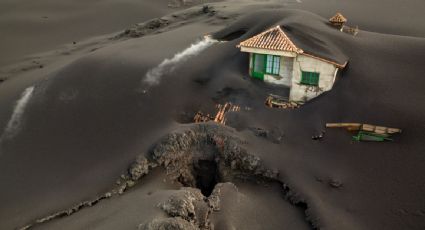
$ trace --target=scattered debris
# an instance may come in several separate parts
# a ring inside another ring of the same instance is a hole
[[[214,116],[213,118],[210,114],[205,115],[200,111],[198,111],[195,115],[193,119],[194,122],[196,123],[207,122],[213,120],[214,120]]]
[[[237,112],[241,110],[240,106],[236,105],[231,104],[233,103],[228,102],[223,105],[219,104],[216,105],[217,110],[218,109],[217,113],[214,118],[209,114],[205,115],[200,111],[198,111],[195,115],[193,119],[194,122],[197,123],[212,121],[217,122],[215,123],[225,124],[226,120],[225,116],[227,112]]]
[[[380,142],[387,141],[392,141],[393,139],[389,138],[394,134],[403,132],[398,128],[390,128],[382,126],[377,126],[368,124],[354,123],[327,123],[326,126],[328,128],[345,128],[349,131],[358,133],[354,137],[353,135],[353,140],[360,141],[376,141]]]
[[[240,106],[234,105],[231,103],[227,103],[223,105],[219,104],[216,106],[218,110],[218,111],[214,119],[214,122],[221,123],[221,124],[225,124],[226,121],[225,116],[227,112],[236,112],[240,111]]]
[[[316,135],[312,136],[312,140],[320,140],[324,137],[325,133],[325,132],[323,129],[319,135]]]
[[[276,95],[270,94],[267,98],[265,102],[265,105],[271,108],[293,109],[295,109],[300,107],[300,104],[297,103],[293,101],[290,101],[286,98]]]
[[[358,34],[359,30],[358,26],[354,27],[347,26],[343,26],[341,29],[341,31],[352,35],[355,36]]]

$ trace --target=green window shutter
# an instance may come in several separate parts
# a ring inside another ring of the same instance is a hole
[[[318,86],[319,80],[319,73],[312,72],[308,72],[302,71],[301,80],[301,84],[309,85]]]
[[[302,71],[301,82],[301,84],[309,84],[310,81],[309,80],[310,74],[307,72]]]
[[[312,73],[311,80],[311,84],[314,85],[319,85],[319,73]]]

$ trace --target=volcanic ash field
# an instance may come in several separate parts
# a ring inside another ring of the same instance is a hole
[[[2,69],[0,87],[0,182],[0,229],[357,229],[425,229],[424,125],[425,121],[424,90],[425,40],[422,36],[425,32],[420,28],[425,19],[416,19],[417,27],[408,27],[409,21],[397,21],[398,30],[390,26],[391,21],[374,23],[375,17],[391,17],[377,10],[376,15],[362,13],[357,2],[345,7],[354,19],[349,26],[359,27],[356,35],[340,31],[329,24],[328,20],[336,11],[327,14],[329,5],[318,6],[308,1],[226,1],[170,6],[160,1],[150,13],[155,16],[113,34],[84,39],[51,51],[35,55]],[[288,109],[271,108],[265,105],[266,98],[282,89],[249,77],[249,54],[241,52],[237,44],[277,25],[284,29],[288,36],[307,51],[338,60],[348,61],[347,67],[339,71],[333,89],[299,106]],[[402,128],[403,132],[391,142],[355,142],[350,133],[342,129],[324,129],[328,122],[356,122]],[[414,1],[405,7],[423,8],[425,4]],[[410,17],[401,9],[399,20]]]

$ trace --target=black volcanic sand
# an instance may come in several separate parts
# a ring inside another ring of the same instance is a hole
[[[22,130],[13,138],[2,141],[0,148],[0,180],[3,184],[0,194],[0,229],[11,229],[25,225],[35,219],[107,192],[138,154],[148,154],[151,148],[162,136],[177,129],[196,111],[214,111],[215,103],[229,101],[239,104],[243,108],[241,112],[229,114],[227,125],[235,129],[241,139],[246,140],[249,150],[261,158],[269,168],[279,170],[281,179],[308,205],[308,213],[319,229],[423,229],[425,225],[425,176],[422,169],[425,162],[424,129],[425,120],[424,93],[425,38],[421,38],[362,31],[355,37],[340,32],[327,25],[327,19],[305,11],[283,9],[280,4],[224,2],[213,5],[217,14],[200,16],[199,20],[139,38],[115,40],[93,52],[80,51],[69,58],[58,55],[55,64],[40,71],[26,72],[0,84],[0,127],[5,127],[12,113],[14,104],[26,86],[36,85],[34,93],[24,112]],[[275,25],[289,27],[305,37],[313,34],[318,43],[332,51],[326,53],[349,58],[349,64],[339,77],[333,89],[296,110],[281,110],[266,108],[263,103],[271,87],[248,77],[248,55],[240,52],[236,47],[238,42]],[[146,179],[148,188],[144,188],[143,182],[120,197],[102,202],[73,216],[57,220],[38,227],[49,229],[61,228],[66,225],[71,229],[132,229],[154,216],[166,215],[156,206],[156,201],[165,198],[159,195],[151,199],[144,195],[150,188],[157,193],[171,193],[174,188],[160,185],[161,171]],[[229,220],[215,224],[229,230],[233,226],[239,229],[301,229],[308,226],[305,215],[299,213],[299,209],[283,199],[279,208],[279,188],[235,182],[246,199],[238,205],[228,198]],[[322,141],[313,141],[310,137],[321,132],[326,122],[361,122],[403,128],[403,133],[392,143],[352,143],[350,134],[344,130],[328,130]],[[177,68],[174,72],[163,76],[159,85],[148,87],[142,80],[148,70],[202,37],[205,33],[213,33],[214,37],[231,41],[216,44]],[[281,141],[257,136],[251,131],[254,126],[283,136]],[[268,215],[252,218],[255,208]],[[218,221],[223,213],[217,212],[211,218]],[[337,188],[331,186],[333,181],[343,185]],[[273,214],[283,216],[280,223]],[[122,208],[128,216],[122,217]]]

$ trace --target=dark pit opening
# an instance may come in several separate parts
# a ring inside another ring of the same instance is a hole
[[[203,195],[208,197],[212,192],[219,179],[218,176],[218,169],[217,164],[215,161],[211,160],[199,160],[195,166],[194,168],[196,177],[196,187],[200,189]]]

